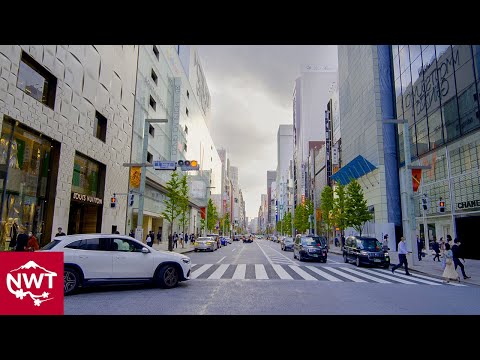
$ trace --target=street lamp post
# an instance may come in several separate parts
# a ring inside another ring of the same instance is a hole
[[[138,237],[141,238],[136,240],[143,240],[143,221],[144,201],[145,195],[144,197],[146,182],[146,169],[148,148],[149,130],[149,125],[153,123],[167,123],[169,119],[150,119],[146,118],[144,126],[143,149],[142,155],[141,172],[140,186],[139,193],[140,191],[138,212],[137,219],[137,233],[139,233]]]

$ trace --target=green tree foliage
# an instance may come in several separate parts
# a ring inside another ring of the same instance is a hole
[[[334,207],[334,198],[333,189],[328,185],[323,188],[321,195],[321,202],[320,206],[322,214],[322,222],[325,226],[322,226],[322,230],[326,232],[328,237],[331,229],[334,223],[332,216],[331,217]]]
[[[292,216],[290,212],[289,212],[285,214],[283,220],[282,219],[283,229],[282,228],[283,232],[284,233],[291,236],[292,230]]]
[[[213,203],[212,199],[209,199],[207,209],[207,228],[211,233],[218,221],[218,213],[216,208],[214,204]]]
[[[360,185],[356,180],[352,180],[348,185],[346,190],[345,209],[345,217],[347,226],[351,226],[361,234],[365,223],[373,218],[372,214],[368,210],[367,202],[364,198],[363,190]]]
[[[295,228],[298,232],[299,233],[305,233],[305,232],[308,227],[308,222],[309,221],[305,222],[305,205],[303,204],[298,204],[296,208],[295,207],[294,220],[294,224]]]
[[[165,203],[165,209],[162,213],[162,216],[171,224],[170,229],[170,234],[172,235],[169,239],[168,246],[169,251],[173,251],[173,243],[172,238],[173,234],[173,223],[178,216],[180,215],[181,211],[181,204],[182,202],[180,192],[180,181],[177,171],[172,172],[170,180],[166,184],[166,194],[167,198],[164,203]]]
[[[185,228],[188,224],[190,219],[189,205],[189,201],[187,175],[185,174],[180,180],[179,196],[180,216],[179,221],[182,226],[183,233],[185,233]]]
[[[338,184],[335,190],[335,195],[333,209],[333,217],[334,225],[338,227],[342,234],[348,225],[346,218],[345,211],[345,197],[346,199],[345,187],[344,185]]]
[[[314,213],[314,208],[313,201],[309,199],[306,199],[305,202],[304,206],[304,210],[305,210],[303,214],[304,219],[303,220],[305,224],[305,229],[304,231],[314,228],[314,224],[309,222],[309,216],[312,216],[313,221],[314,219],[313,215]]]
[[[225,230],[225,234],[223,234],[224,236],[227,234],[228,234],[230,227],[230,217],[228,211],[220,220],[220,229]]]

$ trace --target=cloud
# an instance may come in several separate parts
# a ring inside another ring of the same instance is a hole
[[[292,96],[295,79],[300,75],[301,64],[310,64],[337,67],[337,48],[333,45],[199,45],[197,46],[211,95],[212,105],[212,137],[217,148],[226,148],[231,160],[231,165],[239,167],[239,181],[246,204],[246,212],[249,219],[257,216],[262,193],[266,193],[267,188],[266,174],[268,170],[276,170],[277,162],[277,133],[279,124],[292,124]]]

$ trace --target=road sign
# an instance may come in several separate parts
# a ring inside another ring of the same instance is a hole
[[[161,161],[155,160],[153,166],[155,170],[176,170],[176,166],[177,166],[175,161]]]

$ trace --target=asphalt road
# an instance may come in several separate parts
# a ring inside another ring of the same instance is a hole
[[[408,315],[480,314],[480,287],[460,284],[443,284],[438,278],[417,274],[407,278],[400,268],[393,276],[388,270],[362,267],[358,268],[353,264],[345,264],[341,256],[329,253],[327,263],[313,262],[303,262],[293,259],[293,253],[281,251],[280,244],[265,240],[257,240],[252,243],[235,242],[212,253],[188,253],[193,263],[191,280],[181,283],[177,288],[168,290],[145,286],[108,287],[85,289],[76,295],[65,297],[65,315],[81,314],[96,315],[110,314],[125,315],[129,314],[144,315],[181,314],[200,315],[215,314],[219,315],[286,314],[354,315]]]

